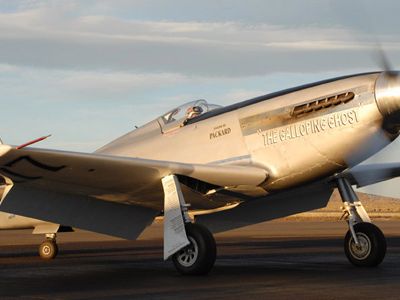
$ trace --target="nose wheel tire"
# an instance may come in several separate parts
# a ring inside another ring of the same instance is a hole
[[[347,233],[345,238],[344,247],[345,253],[349,261],[354,265],[360,267],[373,267],[379,265],[383,260],[385,256],[386,252],[386,240],[381,230],[376,226],[370,223],[359,223],[353,226],[359,243],[359,245],[356,244],[354,240],[350,230]]]
[[[199,224],[187,223],[185,227],[188,239],[190,244],[173,255],[172,260],[177,270],[184,275],[206,275],[212,268],[216,259],[216,244],[213,236],[207,228]]]
[[[39,247],[39,254],[42,259],[49,260],[53,259],[57,256],[58,252],[58,247],[55,241],[51,240],[45,240]]]

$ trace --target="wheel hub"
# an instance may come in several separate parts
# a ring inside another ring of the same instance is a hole
[[[197,242],[191,237],[189,236],[188,238],[190,242],[190,244],[179,252],[177,257],[177,261],[183,266],[185,267],[189,267],[193,265],[196,261],[198,257],[199,251]]]
[[[42,252],[46,255],[49,255],[51,252],[51,250],[49,246],[47,245],[42,248]]]
[[[358,238],[359,246],[355,243],[353,238],[351,238],[350,243],[350,251],[352,255],[355,259],[362,260],[368,257],[371,251],[371,242],[369,238],[366,234],[362,233],[358,232],[360,233],[357,233],[357,240]]]

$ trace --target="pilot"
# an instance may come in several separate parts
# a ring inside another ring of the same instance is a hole
[[[198,116],[201,114],[202,114],[203,110],[200,106],[192,106],[194,107],[189,107],[186,112],[186,120],[188,120]]]

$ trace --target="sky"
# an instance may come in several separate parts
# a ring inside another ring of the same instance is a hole
[[[58,1],[0,1],[0,136],[4,143],[17,145],[44,135],[53,134],[39,147],[76,151],[91,152],[117,137],[153,119],[174,107],[191,100],[204,99],[212,103],[225,105],[275,91],[336,76],[382,69],[378,48],[384,49],[393,69],[400,63],[400,22],[397,14],[400,10],[400,1],[273,0],[269,1],[254,0],[244,1],[205,0],[201,1],[168,0]],[[394,147],[377,160],[396,160],[396,141]]]

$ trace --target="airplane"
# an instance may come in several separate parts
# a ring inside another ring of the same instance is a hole
[[[354,191],[353,186],[361,187],[400,176],[400,163],[358,165],[363,161],[391,143],[399,135],[400,117],[400,73],[386,70],[338,77],[280,91],[223,107],[200,100],[190,102],[164,113],[159,117],[105,145],[93,153],[85,153],[51,150],[23,146],[0,145],[0,173],[4,179],[5,191],[0,204],[1,211],[133,240],[157,217],[164,217],[164,260],[172,259],[175,268],[183,275],[203,275],[209,273],[214,265],[217,251],[213,234],[326,206],[334,189],[339,189],[348,226],[344,241],[344,252],[351,264],[360,267],[374,267],[382,262],[386,253],[386,240],[381,230],[373,224]],[[50,250],[49,257],[55,256]]]

